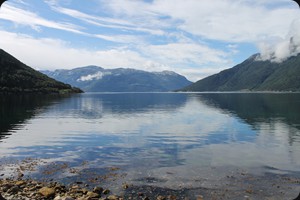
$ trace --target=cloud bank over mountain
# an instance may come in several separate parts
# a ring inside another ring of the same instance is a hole
[[[280,62],[284,61],[290,57],[295,56],[300,53],[300,19],[297,19],[292,22],[289,31],[286,37],[285,38],[276,40],[272,42],[264,42],[259,44],[259,47],[261,55],[260,55],[259,59],[264,60],[269,60],[275,62]]]

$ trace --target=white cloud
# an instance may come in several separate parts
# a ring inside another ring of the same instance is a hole
[[[0,43],[1,47],[29,66],[39,69],[56,69],[60,68],[69,69],[77,67],[92,65],[97,65],[106,68],[116,68],[121,67],[130,68],[134,68],[142,70],[151,71],[174,70],[188,76],[189,79],[195,81],[206,75],[211,74],[210,70],[201,69],[195,70],[193,66],[188,66],[189,61],[199,65],[205,62],[209,62],[215,58],[214,62],[222,62],[225,67],[229,64],[223,63],[221,57],[226,55],[222,52],[217,52],[217,56],[214,57],[215,52],[211,49],[199,45],[189,44],[174,44],[162,46],[160,45],[154,46],[144,46],[142,50],[138,51],[130,50],[125,46],[121,48],[117,48],[106,50],[97,50],[77,49],[70,47],[70,44],[61,40],[46,38],[37,39],[27,35],[12,33],[4,31],[0,31],[1,38]],[[30,51],[27,50],[30,46]],[[217,70],[211,70],[214,72]],[[143,52],[142,54],[138,52]],[[205,56],[207,56],[206,61]]]
[[[117,0],[101,1],[112,14],[134,24],[138,27],[150,28],[164,31],[167,35],[171,36],[179,41],[176,37],[181,32],[187,35],[191,34],[193,37],[188,37],[190,49],[188,51],[184,44],[175,45],[174,42],[161,45],[151,45],[149,51],[153,55],[160,60],[165,58],[169,58],[169,63],[188,63],[185,61],[191,61],[198,64],[206,64],[209,62],[221,63],[221,59],[225,59],[230,55],[222,56],[220,50],[204,47],[197,45],[199,39],[212,40],[217,42],[240,43],[252,43],[258,45],[265,58],[274,56],[277,61],[282,60],[298,52],[298,48],[292,53],[287,50],[291,48],[289,43],[290,37],[286,40],[285,35],[289,32],[289,28],[294,19],[300,16],[298,6],[291,1],[289,6],[284,0],[271,1],[261,0],[255,2],[247,0],[240,1],[224,0],[217,0],[213,1],[207,0],[189,0],[185,1],[179,0],[156,0],[149,2],[141,1],[125,0],[121,2]],[[226,47],[232,55],[239,54],[238,45]],[[293,46],[297,45],[298,38],[295,30],[292,35],[294,42]],[[276,38],[275,44],[270,46],[269,38]],[[272,56],[270,52],[266,53],[268,51],[272,51]]]
[[[94,37],[105,40],[118,43],[136,44],[140,44],[144,43],[144,39],[141,37],[134,35],[107,35],[99,34],[95,34]]]
[[[110,24],[121,25],[125,27],[125,25],[129,26],[133,26],[133,24],[125,20],[121,19],[115,19],[110,17],[92,16],[94,15],[84,13],[77,10],[65,8],[55,5],[51,5],[52,9],[58,12],[69,16],[73,18],[87,22],[96,25],[105,26]]]
[[[107,68],[124,67],[130,67],[137,66],[137,63],[143,63],[147,61],[136,52],[124,48],[106,50],[98,50],[76,49],[69,46],[70,44],[60,40],[48,38],[37,39],[27,35],[23,35],[4,31],[0,31],[1,38],[0,42],[1,48],[2,48],[12,54],[23,62],[33,67],[43,69],[72,68],[79,66],[84,66],[94,64]]]
[[[222,63],[222,64],[226,63],[226,58],[227,54],[219,50],[213,49],[208,47],[204,45],[200,45],[195,43],[170,43],[165,45],[151,45],[144,48],[143,51],[149,53],[149,56],[154,57],[159,61],[161,61],[170,65],[180,65],[190,63],[201,65],[211,63]]]
[[[157,27],[162,28],[173,27],[204,38],[218,40],[236,42],[255,42],[264,37],[274,36],[281,37],[285,34],[291,21],[297,16],[299,16],[298,10],[291,7],[283,7],[271,9],[266,7],[266,2],[262,1],[254,2],[250,1],[214,0],[189,0],[185,1],[179,0],[156,0],[151,3],[141,1],[123,0],[125,1],[112,0],[110,1],[102,1],[114,14],[125,19],[134,21],[138,26]],[[282,1],[274,1],[273,4],[279,3]]]
[[[177,21],[168,16],[163,12],[155,8],[155,3],[158,1],[153,1],[153,3],[149,3],[144,1],[138,1],[126,0],[121,2],[117,0],[113,0],[109,1],[102,0],[100,4],[106,8],[109,12],[113,12],[113,15],[131,22],[133,24],[137,27],[145,27],[153,29],[160,29],[173,27],[173,26]]]
[[[103,73],[99,71],[100,72],[94,73],[96,74],[91,74],[89,75],[80,77],[77,81],[79,81],[77,82],[84,81],[82,82],[86,81],[98,80],[102,79],[102,77],[106,74],[103,74]]]
[[[67,23],[57,22],[41,18],[38,14],[18,8],[13,6],[7,5],[1,9],[0,19],[3,19],[8,20],[16,24],[29,26],[35,30],[39,31],[41,26],[42,27],[52,28],[55,29],[62,30],[75,33],[83,34],[84,33],[78,30],[83,29],[83,28],[73,24]]]
[[[298,10],[292,7],[282,6],[271,9],[265,5],[272,4],[263,0],[252,2],[246,0],[242,1],[220,0],[211,1],[209,0],[189,0],[185,1],[179,0],[157,0],[150,2],[127,0],[120,1],[116,0],[105,1],[101,0],[99,5],[107,9],[104,14],[111,12],[109,17],[105,17],[98,13],[94,15],[85,13],[74,9],[60,7],[56,1],[47,1],[53,10],[57,12],[68,16],[78,21],[82,21],[92,25],[102,27],[114,29],[121,31],[127,30],[145,32],[155,35],[162,35],[171,34],[179,30],[208,39],[235,42],[256,42],[268,37],[284,37],[293,19],[300,16]],[[88,28],[64,22],[58,22],[44,19],[33,12],[27,11],[8,5],[3,8],[0,18],[12,21],[19,24],[28,25],[36,29],[41,26],[84,34],[80,30]],[[275,5],[284,1],[272,1],[271,3]],[[98,35],[105,35],[100,33]]]
[[[138,26],[135,22],[131,22],[130,20],[125,20],[121,18],[120,19],[114,18],[97,16],[89,14],[84,13],[73,9],[71,9],[60,7],[56,5],[52,5],[52,8],[56,11],[63,14],[67,15],[78,20],[84,21],[85,22],[96,26],[114,29],[125,30],[149,33],[155,35],[163,35],[165,34],[163,30],[147,28]]]
[[[281,62],[285,60],[290,56],[294,56],[300,53],[300,20],[298,19],[293,21],[289,30],[290,30],[286,37],[282,39],[281,38],[277,39],[276,38],[272,41],[264,41],[258,44],[258,48],[260,49],[261,55],[259,59],[264,60],[270,60],[274,62]]]

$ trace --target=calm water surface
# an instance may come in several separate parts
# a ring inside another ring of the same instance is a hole
[[[71,179],[85,179],[90,174],[105,174],[110,167],[120,168],[117,173],[124,174],[119,178],[123,181],[173,186],[192,185],[201,180],[201,186],[205,185],[205,180],[218,181],[219,177],[225,176],[237,170],[255,174],[283,174],[300,173],[300,94],[276,94],[206,93],[189,94],[183,93],[126,93],[98,94],[80,94],[69,98],[14,96],[1,96],[0,103],[0,161],[2,165],[2,170],[7,170],[6,164],[29,158],[42,160],[41,165],[45,167],[54,163],[58,164],[66,164],[71,168],[81,171],[80,176],[65,169],[47,176],[67,181]],[[42,177],[47,175],[37,172],[31,172],[30,176]]]

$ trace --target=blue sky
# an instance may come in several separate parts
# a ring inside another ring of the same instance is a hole
[[[287,48],[291,37],[300,44],[299,28],[300,24],[300,10],[297,4],[291,0],[146,0],[9,0],[1,6],[0,17],[0,47],[35,69],[68,69],[90,65],[95,65],[107,68],[115,68],[119,67],[140,69],[150,71],[172,70],[184,75],[190,80],[195,81],[235,65],[246,59],[254,53],[261,52],[267,58],[273,50],[278,56],[285,57],[286,52],[281,50]]]

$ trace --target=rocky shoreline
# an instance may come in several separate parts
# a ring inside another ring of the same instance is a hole
[[[284,199],[291,200],[296,198],[297,193],[289,193],[288,189],[297,189],[292,187],[297,186],[299,189],[300,179],[278,179],[278,182],[273,184],[273,188],[269,189],[262,188],[261,186],[266,184],[264,181],[274,181],[272,180],[256,180],[257,185],[252,185],[252,189],[244,190],[242,184],[240,189],[225,188],[220,188],[216,189],[208,188],[184,188],[176,190],[151,186],[137,186],[126,184],[121,185],[123,192],[117,195],[110,190],[99,186],[91,186],[82,182],[76,182],[66,185],[56,182],[41,182],[31,179],[23,179],[23,177],[19,177],[18,179],[5,178],[0,180],[0,200],[202,200],[206,199],[210,200],[238,200],[242,199],[249,200],[259,199],[274,200],[280,200]],[[278,185],[283,182],[284,180],[289,187],[283,187]]]
[[[90,174],[86,171],[70,167],[65,163],[49,163],[41,170],[44,161],[32,159],[25,159],[18,164],[0,163],[0,193],[0,200],[204,200],[242,200],[240,199],[251,200],[257,199],[264,200],[281,200],[285,199],[290,200],[295,199],[300,190],[300,175],[291,173],[281,174],[268,173],[261,175],[257,175],[236,169],[229,174],[221,175],[215,170],[211,171],[218,176],[218,181],[214,181],[208,178],[196,180],[191,185],[187,184],[176,188],[160,185],[158,177],[149,177],[137,180],[130,178],[123,174],[122,170],[116,167],[111,167],[103,171],[102,175],[98,174],[94,172]],[[55,179],[52,175],[63,171],[64,169],[73,175],[81,175],[70,181],[63,181],[59,175]],[[31,176],[34,171],[43,176],[39,178]],[[81,166],[85,167],[88,163],[84,162]],[[176,173],[171,176],[176,178]],[[122,179],[119,181],[114,181],[117,179]],[[9,168],[10,172],[5,171]]]
[[[66,200],[118,200],[129,199],[152,200],[150,199],[159,200],[164,200],[189,199],[182,194],[178,196],[170,194],[170,191],[159,189],[161,191],[155,191],[155,189],[150,187],[143,189],[153,194],[151,196],[147,196],[147,194],[142,192],[137,192],[136,188],[131,188],[130,192],[125,195],[120,195],[122,196],[112,194],[110,190],[97,186],[92,189],[88,189],[88,185],[78,182],[68,186],[55,182],[46,183],[33,180],[25,180],[21,179],[15,180],[7,178],[0,180],[0,200]],[[124,190],[129,189],[130,185],[124,184],[122,186]],[[197,196],[197,200],[204,200],[202,195]],[[160,194],[162,191],[165,195]]]
[[[2,191],[2,199],[10,200],[14,199],[23,200],[33,200],[31,199],[40,200],[92,200],[97,199],[119,200],[124,199],[118,196],[110,194],[110,190],[100,187],[96,187],[90,190],[85,187],[80,186],[80,184],[75,183],[70,186],[66,186],[62,184],[55,182],[46,183],[44,182],[40,182],[33,180],[21,180],[23,179],[15,180],[9,179],[0,180],[0,191]]]

